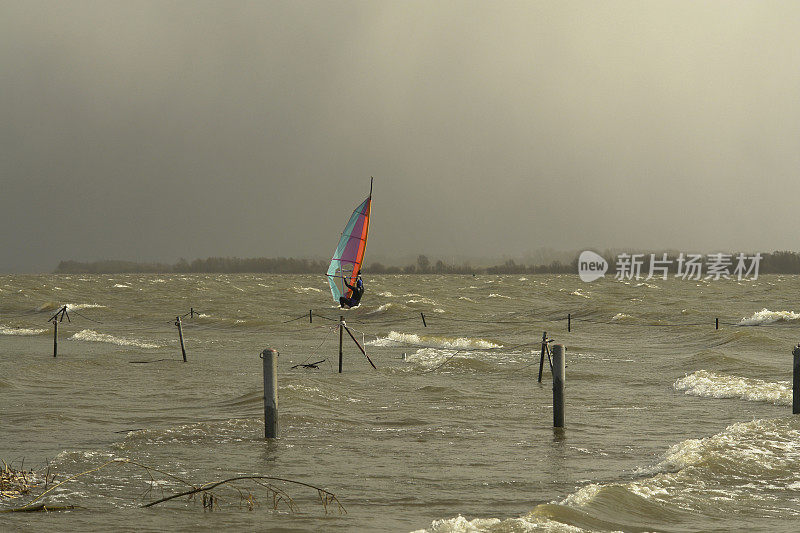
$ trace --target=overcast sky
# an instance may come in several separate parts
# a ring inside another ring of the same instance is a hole
[[[519,256],[543,246],[564,249],[640,248],[691,251],[800,249],[800,2],[740,1],[363,1],[208,2],[200,1],[0,1],[0,271],[51,271],[60,259],[168,261],[217,255],[329,257],[352,209],[368,195],[370,175],[376,177],[367,261],[423,253],[432,257]]]

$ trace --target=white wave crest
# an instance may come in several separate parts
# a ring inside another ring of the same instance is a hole
[[[67,311],[76,311],[81,309],[98,308],[105,308],[106,306],[95,303],[94,304],[84,303],[77,304],[71,303],[66,303]],[[36,311],[43,311],[56,310],[61,308],[64,304],[49,302],[36,308]]]
[[[67,311],[95,308],[105,308],[107,306],[94,303],[95,304],[91,304],[85,303],[87,304],[67,304]]]
[[[632,318],[632,316],[624,313],[617,313],[610,319],[613,321],[621,320],[629,318]]]
[[[114,288],[130,288],[130,285],[122,284],[116,284],[115,283]]]
[[[478,303],[473,299],[468,297],[461,296],[457,299],[467,301],[474,303]]]
[[[475,518],[470,520],[460,515],[453,518],[434,520],[428,529],[421,529],[411,533],[449,533],[514,532],[551,531],[561,533],[580,533],[585,531],[578,527],[559,522],[546,517],[529,514],[528,516],[501,520],[497,518]]]
[[[0,334],[5,335],[28,336],[39,335],[48,331],[45,329],[13,328],[4,326],[0,326]]]
[[[784,469],[791,464],[796,464],[800,459],[800,445],[798,441],[800,430],[794,428],[788,418],[734,423],[723,431],[710,437],[699,439],[688,439],[669,448],[662,460],[650,472],[674,472],[703,463],[714,464],[710,459],[715,456],[725,459],[743,469],[748,469],[748,462],[758,470]]]
[[[490,298],[500,298],[511,299],[511,297],[495,293],[491,293],[487,296]]]
[[[569,294],[573,295],[589,299],[591,297],[590,296],[583,293],[582,293],[581,289],[578,289],[574,291]]]
[[[488,531],[493,527],[498,525],[502,522],[496,518],[477,518],[470,520],[460,515],[454,518],[434,520],[429,529],[418,530],[411,533],[474,533]]]
[[[590,483],[560,501],[557,505],[587,509],[591,515],[598,504],[601,511],[608,508],[608,501],[597,501],[605,491],[621,489],[646,500],[673,508],[706,508],[716,510],[727,502],[734,502],[735,508],[762,513],[765,507],[773,511],[774,490],[785,491],[796,479],[796,472],[800,466],[800,431],[789,417],[736,423],[717,434],[706,438],[685,440],[669,448],[658,464],[634,471],[637,476],[647,476],[634,481],[617,483]],[[559,522],[544,524],[541,520],[553,515],[549,504],[537,507],[523,518],[543,527],[514,528],[490,526],[486,531],[572,531]],[[450,524],[460,526],[459,531],[478,531],[469,527],[469,522],[457,522],[454,518]],[[439,520],[432,525],[440,525]]]
[[[394,296],[391,292],[387,291],[379,293],[378,292],[378,296],[385,297],[394,297]]]
[[[592,483],[581,488],[577,491],[569,495],[559,503],[563,505],[580,507],[585,505],[593,499],[601,489],[603,485]]]
[[[414,304],[439,305],[435,301],[428,298],[422,297],[418,298],[420,299],[413,299],[413,298],[407,301],[405,302],[409,304]]]
[[[311,292],[315,292],[320,293],[323,291],[321,289],[313,287],[301,287],[293,286],[292,289],[297,292],[300,293],[307,294]]]
[[[396,306],[392,303],[387,303],[380,306],[376,309],[365,314],[370,315],[372,315],[376,314],[383,313]]]
[[[743,317],[738,325],[743,326],[764,325],[782,321],[786,322],[800,319],[800,313],[796,313],[791,311],[771,311],[765,308],[760,311],[756,312],[750,317]]]
[[[131,346],[141,348],[159,348],[158,345],[134,339],[127,339],[111,336],[113,335],[103,334],[89,329],[85,329],[71,336],[69,340],[77,340],[91,342],[100,342],[109,343],[121,346]]]
[[[760,402],[768,402],[777,405],[792,405],[792,391],[787,382],[769,382],[757,379],[720,374],[703,370],[699,370],[676,381],[673,387],[679,391],[683,391],[688,395],[715,398],[737,398],[749,401]]]
[[[369,341],[367,344],[375,346],[396,346],[401,344],[424,345],[434,348],[457,349],[467,349],[471,348],[475,349],[498,348],[502,346],[484,339],[456,338],[451,338],[432,336],[420,336],[416,334],[401,333],[394,331],[390,331],[386,337],[379,338],[373,341]]]

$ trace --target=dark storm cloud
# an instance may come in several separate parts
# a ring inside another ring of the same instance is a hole
[[[253,256],[328,256],[351,209],[367,195],[370,174],[376,176],[370,254],[387,257],[420,253],[441,256],[521,255],[536,248],[631,247],[798,249],[795,211],[800,130],[800,49],[797,45],[800,6],[790,2],[32,2],[0,2],[0,63],[3,67],[0,107],[0,156],[2,225],[0,269],[50,270],[61,258],[159,260],[224,255]]]

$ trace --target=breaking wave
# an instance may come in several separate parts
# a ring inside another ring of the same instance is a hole
[[[298,293],[305,294],[315,292],[319,293],[323,292],[321,289],[313,287],[301,287],[293,286],[292,289],[293,290]]]
[[[15,328],[0,325],[0,334],[3,335],[30,336],[39,335],[47,332],[47,329]]]
[[[688,395],[712,398],[736,398],[756,402],[768,402],[777,405],[792,405],[792,391],[789,384],[785,382],[769,382],[757,379],[720,374],[704,370],[699,370],[676,381],[673,387],[679,391],[683,391]]]
[[[71,336],[69,340],[77,340],[91,342],[101,342],[114,344],[120,346],[131,346],[141,348],[159,348],[159,345],[154,344],[135,339],[127,339],[111,336],[113,335],[103,334],[89,329],[85,329]]]
[[[373,310],[366,313],[367,317],[368,316],[379,314],[383,314],[389,311],[394,308],[399,307],[392,303],[387,303],[381,305],[377,308]]]
[[[426,531],[434,533],[474,532],[481,531],[493,532],[564,531],[660,531],[697,530],[698,517],[713,518],[720,531],[737,529],[744,508],[747,515],[795,514],[795,509],[785,507],[785,492],[800,488],[795,474],[800,468],[800,427],[794,418],[785,418],[753,421],[733,424],[718,434],[706,438],[685,440],[669,448],[657,465],[635,471],[640,478],[633,481],[587,484],[561,501],[538,505],[529,513],[521,517],[502,520],[495,518],[476,518],[469,520],[461,516],[433,521]]]
[[[75,311],[83,309],[96,308],[104,308],[107,306],[94,303],[93,304],[87,303],[81,303],[77,304],[73,303],[66,303],[67,311]],[[54,311],[59,309],[66,304],[60,303],[52,302],[48,302],[36,308],[36,312],[49,311]]]
[[[421,336],[416,334],[402,333],[394,331],[390,331],[386,337],[382,337],[366,343],[375,346],[394,346],[403,344],[422,345],[433,348],[456,349],[477,349],[500,348],[500,345],[484,339],[474,339],[462,337],[455,338],[432,336]]]
[[[794,321],[800,319],[800,313],[796,313],[791,311],[771,311],[765,308],[760,311],[756,312],[750,317],[743,317],[738,324],[741,326],[748,326],[765,325],[780,322],[785,322]]]

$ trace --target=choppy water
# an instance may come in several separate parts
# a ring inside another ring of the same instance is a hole
[[[338,374],[338,316],[323,276],[197,275],[0,276],[0,459],[55,474],[60,481],[117,457],[144,463],[197,484],[239,475],[260,474],[292,479],[328,489],[338,496],[348,513],[324,512],[313,490],[286,485],[298,508],[273,510],[270,497],[250,486],[260,504],[250,511],[233,492],[220,490],[224,500],[213,513],[185,499],[142,510],[140,504],[186,488],[165,476],[116,465],[81,477],[48,495],[47,503],[81,505],[81,510],[56,513],[0,514],[0,529],[169,530],[282,528],[303,531],[566,531],[591,530],[658,531],[735,530],[795,531],[800,508],[800,418],[791,416],[791,349],[800,339],[800,278],[766,275],[755,281],[692,282],[679,280],[622,283],[607,279],[586,285],[575,276],[383,276],[366,280],[367,291],[362,307],[342,313],[378,367],[376,372],[345,335],[344,374]],[[541,331],[567,347],[566,430],[553,431],[550,374],[536,384]],[[264,442],[260,351],[269,345],[279,350],[280,439]],[[66,303],[73,321],[60,323],[59,358],[52,358],[52,330],[46,319]],[[189,362],[182,362],[173,318],[192,307],[201,314],[183,319]],[[323,360],[319,370],[290,369],[294,364]],[[566,314],[572,314],[572,331],[567,333]],[[20,501],[0,502],[1,509]]]

